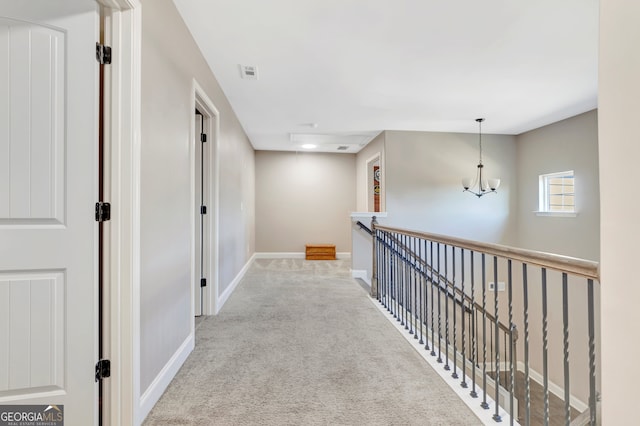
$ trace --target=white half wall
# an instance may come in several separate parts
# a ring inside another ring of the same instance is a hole
[[[624,0],[601,0],[600,6],[599,93],[599,108],[598,113],[601,215],[601,319],[602,343],[602,425],[620,425],[632,423],[637,416],[637,387],[640,380],[640,363],[634,361],[640,358],[640,343],[630,331],[635,330],[640,321],[640,310],[637,305],[640,298],[640,288],[637,284],[638,241],[640,241],[640,200],[629,189],[628,183],[635,184],[640,181],[638,122],[640,115],[640,51],[637,45],[640,38],[640,2]],[[633,361],[622,363],[621,359]]]

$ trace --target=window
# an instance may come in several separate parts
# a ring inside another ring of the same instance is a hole
[[[567,171],[540,175],[539,180],[539,213],[554,213],[561,214],[571,213],[575,214],[574,171]]]

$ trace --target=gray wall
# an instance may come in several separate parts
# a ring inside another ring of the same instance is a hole
[[[349,154],[279,152],[274,151],[256,151],[256,252],[304,252],[306,244],[335,244],[337,252],[351,252],[351,230],[350,213],[355,210],[355,155]]]
[[[220,229],[220,285],[223,290],[247,261],[254,250],[254,152],[235,115],[174,6],[170,0],[145,1],[142,10],[142,94],[141,117],[142,121],[141,184],[141,253],[140,336],[141,394],[145,391],[189,335],[193,319],[191,315],[190,275],[192,250],[191,241],[190,157],[191,153],[190,128],[194,106],[192,102],[192,80],[196,79],[220,112],[220,203],[219,207]]]
[[[517,220],[517,246],[530,249],[595,260],[599,260],[599,232],[600,218],[598,156],[597,112],[595,110],[517,136],[517,195],[518,199]],[[555,217],[537,216],[539,192],[538,188],[539,174],[574,170],[576,186],[576,203],[577,217]]]
[[[471,194],[462,192],[461,178],[475,176],[478,160],[478,134],[410,132],[406,131],[385,131],[385,170],[387,221],[389,225],[493,243],[512,244],[515,240],[515,220],[512,214],[516,206],[516,145],[514,136],[483,135],[483,161],[487,177],[499,177],[502,181],[497,194],[489,194],[479,199]]]

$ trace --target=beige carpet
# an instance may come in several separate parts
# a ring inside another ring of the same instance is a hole
[[[196,348],[144,423],[150,425],[478,425],[480,421],[369,301],[365,291],[350,275],[348,261],[308,261],[288,259],[257,259],[218,316],[200,322],[196,330]]]

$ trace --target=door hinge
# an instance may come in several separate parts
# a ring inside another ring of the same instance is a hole
[[[202,287],[206,287],[206,278],[201,278],[200,285]]]
[[[102,202],[97,202],[95,206],[95,220],[98,222],[110,221],[110,203]]]
[[[201,142],[207,142],[207,135],[203,133],[201,135]]]
[[[205,214],[207,214],[207,207],[203,205],[202,207],[201,205],[200,213],[204,215]]]
[[[102,379],[110,377],[110,360],[106,359],[99,360],[95,367],[95,381],[97,382]]]
[[[111,59],[112,57],[111,52],[111,48],[110,46],[106,46],[99,43],[96,43],[96,57],[97,61],[101,64],[111,64]]]

